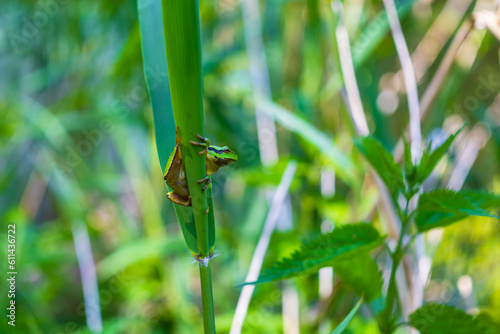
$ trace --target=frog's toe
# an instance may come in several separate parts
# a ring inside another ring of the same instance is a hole
[[[202,187],[202,191],[205,191],[209,184],[210,184],[211,180],[210,176],[208,174],[205,178],[198,180],[197,181],[198,184],[200,184],[204,182],[205,182],[205,184],[203,188]]]

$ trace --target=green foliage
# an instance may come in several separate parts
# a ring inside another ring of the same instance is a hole
[[[339,334],[343,332],[347,327],[355,315],[361,305],[363,301],[362,297],[356,304],[346,317],[331,333],[332,334]]]
[[[245,40],[252,33],[237,1],[199,1],[203,57],[202,73],[190,66],[176,66],[175,71],[203,76],[204,129],[213,143],[230,146],[240,157],[238,163],[214,176],[208,202],[217,219],[217,257],[212,262],[218,331],[228,334],[240,290],[233,286],[245,276],[268,211],[271,188],[277,184],[288,160],[300,161],[289,195],[290,215],[280,214],[280,221],[293,221],[293,228],[274,233],[265,260],[280,259],[302,239],[318,233],[324,225],[363,220],[396,238],[401,230],[401,248],[387,247],[356,253],[362,246],[324,263],[335,271],[330,297],[318,296],[318,277],[313,273],[296,283],[300,310],[319,310],[300,318],[300,332],[306,334],[327,330],[342,322],[357,300],[355,293],[373,301],[354,316],[344,333],[377,334],[377,328],[399,333],[404,320],[397,293],[380,294],[380,267],[386,274],[393,266],[402,270],[401,256],[412,255],[416,216],[419,230],[442,226],[472,214],[497,215],[498,199],[491,194],[463,195],[423,192],[422,185],[442,159],[445,177],[470,168],[463,187],[499,193],[500,124],[495,99],[499,95],[498,41],[487,27],[480,31],[472,24],[476,1],[440,1],[395,1],[412,58],[426,60],[415,62],[420,97],[436,94],[422,121],[423,138],[435,130],[442,132],[461,119],[472,125],[470,132],[455,139],[457,150],[449,147],[454,134],[435,152],[426,147],[421,164],[414,167],[408,142],[401,166],[405,190],[398,173],[392,181],[396,226],[388,224],[386,208],[378,205],[378,189],[359,164],[359,154],[353,154],[353,126],[346,103],[342,69],[339,64],[335,29],[339,26],[332,16],[331,2],[318,0],[296,1],[252,1],[260,6],[263,50],[257,71],[248,59],[260,52]],[[3,2],[0,23],[4,38],[0,44],[0,216],[5,224],[16,223],[16,277],[17,333],[95,333],[88,324],[102,316],[104,333],[201,333],[203,329],[197,268],[184,248],[181,233],[193,254],[199,254],[194,210],[168,202],[162,173],[174,145],[175,127],[160,0],[102,2],[22,1]],[[387,147],[391,149],[409,124],[400,64],[382,2],[345,0],[345,18],[357,82],[370,130]],[[499,267],[496,255],[500,249],[498,219],[468,218],[469,223],[449,226],[439,246],[426,237],[425,254],[432,259],[431,277],[424,299],[435,300],[453,293],[450,303],[481,312],[477,319],[484,323],[484,313],[490,312],[490,334],[499,333],[500,313]],[[283,332],[282,284],[263,284],[255,289],[242,332],[265,333]],[[256,125],[255,104],[275,119],[279,157],[275,166],[260,166],[258,142],[270,134]],[[79,272],[82,258],[95,261],[99,292],[91,297],[100,304],[102,315],[86,303],[82,287],[93,271]],[[471,297],[463,300],[456,291],[457,279],[466,273],[474,281]],[[199,95],[186,101],[200,106],[200,88],[187,84],[178,90],[179,95]],[[88,254],[76,249],[74,231],[88,231]],[[260,88],[270,89],[272,101],[251,101]],[[251,87],[252,75],[269,77],[269,87]],[[487,144],[463,166],[464,155],[487,138]],[[419,213],[401,197],[423,196]],[[209,245],[215,244],[214,216],[208,215]],[[1,238],[0,256],[7,260],[7,238]],[[397,159],[374,154],[379,159],[386,157],[392,174]],[[0,333],[12,333],[12,327],[1,321]],[[457,60],[442,73],[443,60]],[[7,293],[0,295],[0,304],[8,305]],[[0,270],[7,273],[6,261],[1,261]],[[383,286],[396,281],[387,276]],[[192,52],[180,62],[198,56]],[[195,40],[184,38],[181,47]],[[453,45],[462,50],[457,58]]]
[[[372,259],[368,253],[360,253],[345,260],[336,262],[333,264],[334,272],[341,277],[345,284],[354,290],[359,295],[365,296],[365,299],[369,302],[379,296],[380,296],[382,288],[382,275],[376,262]]]
[[[267,282],[275,280],[280,280],[306,274],[310,274],[316,272],[323,267],[334,265],[340,261],[346,261],[359,255],[368,252],[381,244],[383,239],[374,227],[368,224],[361,223],[342,226],[335,229],[331,232],[321,236],[304,245],[300,250],[295,252],[288,258],[283,259],[272,267],[266,270],[261,274],[256,282],[249,282],[244,284],[251,284]]]
[[[138,13],[141,32],[141,47],[143,58],[144,72],[148,86],[153,112],[156,146],[162,174],[164,171],[169,157],[174,148],[175,142],[175,124],[171,98],[165,47],[165,41],[163,29],[162,6],[160,1],[156,1],[138,0]],[[178,205],[173,205],[181,227],[186,244],[191,253],[195,255],[199,253],[198,244],[193,212],[192,208]],[[168,192],[172,190],[167,185]]]
[[[204,155],[199,155],[200,147],[191,145],[191,141],[199,141],[196,135],[205,136],[203,93],[202,58],[199,7],[199,0],[162,0],[164,34],[172,103],[176,127],[179,132],[181,153],[191,200],[195,223],[199,254],[195,254],[202,258],[208,257],[213,254],[214,227],[209,221],[208,217],[214,215],[213,210],[207,214],[206,211],[209,206],[206,195],[197,181],[206,177],[206,164]],[[205,191],[210,192],[211,187]]]
[[[165,54],[166,54],[161,11],[162,6],[160,1],[156,1],[138,0],[138,16],[141,34],[141,47],[144,73],[148,87],[153,111],[156,145],[162,173],[164,171],[170,154],[173,151],[175,143],[175,128],[168,76],[168,68]]]
[[[381,143],[372,137],[368,136],[369,137],[358,138],[355,142],[359,149],[370,163],[382,180],[387,186],[391,194],[394,201],[397,202],[397,196],[400,191],[404,190],[403,174],[400,167],[395,163],[391,154],[385,149]]]
[[[421,160],[417,170],[418,175],[416,179],[416,183],[420,183],[424,182],[447,152],[456,138],[465,126],[465,125],[453,134],[448,137],[441,145],[433,150],[431,150],[432,142],[429,143],[427,147],[423,152]]]
[[[497,209],[500,205],[500,196],[488,193],[476,191],[456,191],[445,189],[438,189],[430,192],[425,193],[420,196],[416,213],[415,222],[417,227],[420,232],[426,231],[436,227],[446,226],[469,216],[500,217],[492,213],[491,209]]]
[[[368,59],[375,49],[383,40],[387,35],[390,27],[386,12],[384,10],[366,24],[361,35],[357,38],[352,47],[353,55],[353,63],[355,67],[359,66],[368,60]],[[406,0],[402,1],[396,1],[397,12],[400,19],[404,18],[410,11],[412,5],[415,0]]]
[[[103,259],[97,264],[97,270],[99,275],[102,280],[107,280],[118,273],[124,270],[129,266],[141,261],[157,257],[161,257],[169,255],[173,253],[180,253],[184,249],[183,244],[180,239],[175,239],[171,240],[166,238],[158,238],[156,239],[148,239],[135,241],[125,244]]]
[[[409,324],[419,330],[421,334],[467,334],[471,333],[478,334],[487,333],[487,328],[481,324],[478,320],[460,310],[450,306],[441,304],[427,304],[412,313],[409,318]]]
[[[328,159],[328,162],[332,164],[336,171],[346,182],[355,183],[358,172],[356,166],[348,155],[347,155],[336,146],[333,140],[319,130],[308,122],[282,107],[268,101],[262,100],[256,102],[262,107],[262,110],[274,118],[282,126],[295,133],[318,149],[320,153]]]

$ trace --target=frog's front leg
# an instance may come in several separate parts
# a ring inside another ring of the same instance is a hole
[[[205,178],[198,180],[197,181],[198,184],[200,184],[204,182],[205,182],[205,184],[203,188],[202,187],[202,191],[205,191],[208,186],[211,182],[211,179],[209,175],[208,174]]]
[[[209,139],[202,136],[198,134],[196,134],[196,138],[200,139],[202,141],[200,142],[190,141],[190,144],[194,146],[201,146],[205,148],[202,151],[198,152],[199,157],[200,156],[207,153],[208,151],[208,147],[210,146],[210,142]]]
[[[210,143],[209,139],[206,138],[198,134],[196,134],[196,138],[200,139],[202,141],[200,142],[190,141],[190,144],[194,146],[201,146],[205,149],[197,153],[200,155],[207,154]],[[198,180],[197,181],[198,184],[205,182],[205,184],[203,188],[202,187],[202,191],[205,191],[209,184],[210,184],[211,180],[209,175],[208,174],[205,178]]]

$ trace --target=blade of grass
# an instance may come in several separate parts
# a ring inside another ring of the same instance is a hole
[[[170,86],[175,123],[179,130],[181,152],[194,214],[200,258],[208,257],[210,249],[208,233],[208,224],[206,211],[207,207],[207,196],[201,191],[202,187],[196,182],[206,177],[206,170],[205,155],[197,155],[201,149],[196,146],[190,145],[190,141],[197,142],[201,141],[195,135],[204,136],[203,84],[202,71],[201,44],[199,10],[198,0],[163,0],[163,16],[165,40]]]
[[[341,334],[347,327],[351,321],[361,305],[363,301],[363,297],[362,297],[349,313],[346,317],[331,333],[332,334]]]
[[[144,0],[138,0],[138,11],[141,35],[141,45],[145,76],[151,98],[155,128],[155,136],[158,154],[162,171],[165,169],[169,156],[173,149],[175,144],[175,125],[171,98],[167,64],[165,57],[166,54],[161,11],[162,7],[160,1]]]
[[[162,172],[164,171],[170,154],[175,146],[175,123],[171,98],[166,55],[165,39],[163,29],[162,7],[161,2],[149,0],[138,0],[138,11],[141,35],[141,45],[144,67],[144,71],[153,109],[154,122],[156,145],[160,164]],[[195,256],[199,253],[197,237],[193,212],[192,208],[174,205],[174,209],[178,218],[187,246],[191,253]],[[167,186],[168,190],[172,190]]]
[[[358,169],[352,160],[334,144],[331,138],[330,138],[308,122],[299,117],[282,107],[269,101],[262,99],[256,101],[266,113],[273,116],[277,122],[289,130],[295,133],[314,146],[324,155],[333,166],[341,178],[348,183],[353,184],[357,183],[357,177]]]

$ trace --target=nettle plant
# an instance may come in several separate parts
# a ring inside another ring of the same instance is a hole
[[[410,314],[407,322],[403,319],[396,281],[396,272],[404,257],[411,248],[416,236],[434,228],[447,226],[469,216],[499,217],[491,212],[500,205],[500,196],[480,191],[455,191],[447,189],[437,189],[424,193],[422,185],[444,156],[461,130],[450,136],[438,147],[431,151],[431,144],[425,149],[418,164],[413,164],[409,144],[404,141],[404,158],[401,166],[396,163],[394,158],[379,141],[370,136],[357,139],[356,145],[387,187],[401,225],[395,248],[389,246],[389,238],[383,237],[371,223],[365,222],[343,225],[303,245],[301,249],[263,272],[253,284],[285,279],[318,272],[322,268],[331,266],[347,287],[359,294],[362,298],[333,333],[338,333],[345,329],[363,301],[377,320],[381,333],[392,333],[400,326],[411,326],[423,333],[486,333],[487,329],[479,319],[451,306],[439,304],[427,304]],[[384,245],[381,251],[387,252],[392,260],[392,265],[386,293],[382,293],[383,279],[378,265],[369,252]]]

